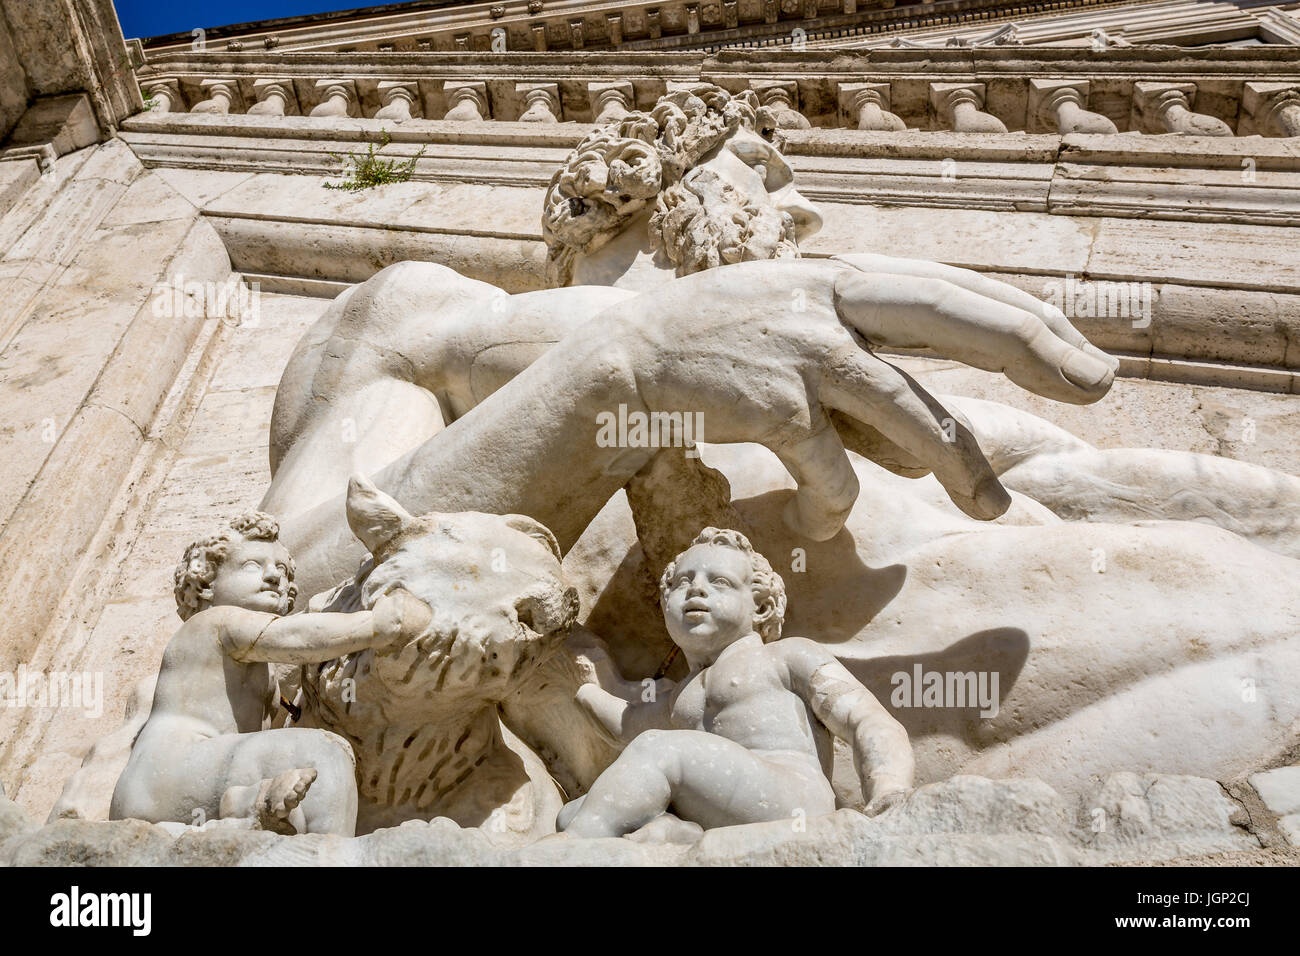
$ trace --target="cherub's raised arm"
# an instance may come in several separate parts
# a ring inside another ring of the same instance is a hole
[[[596,720],[614,743],[625,743],[646,730],[667,728],[669,724],[672,681],[660,680],[655,683],[655,690],[648,701],[644,696],[630,700],[611,693],[593,683],[583,684],[576,693],[576,699]]]
[[[229,613],[221,624],[222,647],[231,658],[242,663],[260,661],[295,664],[316,663],[369,647],[387,646],[405,635],[416,636],[432,618],[429,608],[403,590],[381,597],[373,610],[345,613],[323,612],[278,617],[255,612]]]
[[[834,734],[853,746],[855,768],[860,778],[869,816],[883,810],[913,785],[914,756],[906,730],[864,686],[824,647],[806,639],[791,637],[775,644],[783,653],[795,692],[808,702],[815,716]]]

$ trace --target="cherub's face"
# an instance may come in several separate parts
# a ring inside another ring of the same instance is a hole
[[[251,610],[279,614],[287,613],[290,581],[288,573],[289,553],[279,542],[244,539],[233,541],[226,559],[221,562],[211,586],[211,606],[231,605]]]
[[[678,559],[663,602],[666,626],[673,640],[690,656],[717,652],[753,630],[756,607],[754,603],[752,569],[748,556],[735,548],[711,544],[693,546]]]

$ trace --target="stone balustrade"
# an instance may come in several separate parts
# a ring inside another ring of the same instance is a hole
[[[393,57],[331,54],[172,54],[152,58],[139,72],[140,85],[156,111],[378,118],[400,122],[413,117],[462,121],[605,122],[653,104],[666,91],[706,80],[735,92],[749,88],[772,110],[781,129],[832,128],[889,131],[1116,133],[1291,137],[1300,134],[1300,64],[1286,47],[1204,50],[1112,48],[1100,52],[1070,48],[991,47],[877,50],[828,60],[784,51],[726,51],[710,57],[690,54],[565,55],[505,54],[491,58],[437,53]]]

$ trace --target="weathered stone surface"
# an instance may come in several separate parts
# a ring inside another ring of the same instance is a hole
[[[0,790],[0,849],[10,839],[31,830],[35,829],[35,825],[21,809],[4,795],[2,787]]]
[[[1261,842],[1245,828],[1246,815],[1242,807],[1229,797],[1217,782],[1202,778],[1168,775],[1121,773],[1106,778],[1092,793],[1083,795],[1076,820],[1077,832],[1091,855],[1108,862],[1150,859],[1151,844],[1157,841],[1168,856],[1188,856],[1259,848]]]
[[[1101,832],[1070,818],[1075,809],[1042,782],[1028,779],[995,781],[967,775],[919,788],[898,806],[874,820],[847,808],[826,816],[710,830],[694,845],[654,845],[623,839],[584,840],[558,834],[517,850],[502,847],[486,831],[460,828],[445,818],[407,823],[352,839],[314,835],[286,837],[265,832],[172,830],[135,821],[96,823],[65,820],[34,830],[0,832],[0,862],[11,865],[476,866],[492,865],[635,866],[693,865],[794,866],[1024,866],[1098,864],[1141,859],[1149,861],[1258,848],[1259,842],[1228,820],[1236,806],[1212,780],[1118,773],[1101,784],[1097,796],[1113,825]]]
[[[1249,781],[1269,810],[1278,815],[1278,826],[1287,840],[1294,846],[1300,846],[1300,766],[1289,766],[1251,775]]]

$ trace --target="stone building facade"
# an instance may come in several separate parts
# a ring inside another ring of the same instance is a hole
[[[0,2],[0,257],[0,552],[0,671],[104,675],[102,708],[0,708],[0,782],[19,807],[43,820],[94,743],[120,725],[135,683],[151,674],[175,624],[170,572],[185,544],[258,501],[267,480],[267,434],[275,388],[292,346],[337,294],[396,261],[433,260],[514,293],[547,287],[540,209],[552,172],[592,126],[651,106],[665,93],[701,82],[756,94],[776,115],[775,141],[826,224],[801,251],[814,258],[851,250],[934,260],[980,271],[1059,304],[1089,340],[1122,360],[1113,394],[1098,406],[1057,407],[990,375],[922,354],[899,358],[930,386],[1038,411],[1099,447],[1149,447],[1201,452],[1300,473],[1300,5],[1188,0],[1154,2],[954,0],[743,0],[407,4],[123,42],[109,0]],[[382,143],[381,156],[409,164],[409,179],[370,190],[338,191],[343,157]],[[1205,851],[1259,846],[1235,832],[1208,840]]]

